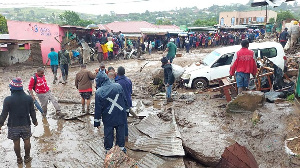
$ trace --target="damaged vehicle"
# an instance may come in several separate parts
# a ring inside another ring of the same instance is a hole
[[[206,56],[201,63],[195,63],[190,66],[186,68],[184,73],[181,77],[185,86],[189,88],[202,89],[202,90],[208,87],[209,85],[214,84],[214,80],[225,77],[229,76],[229,72],[231,63],[234,55],[237,51],[241,49],[241,45],[236,45],[234,46],[224,47],[216,49]],[[256,58],[261,58],[266,57],[280,68],[285,70],[286,58],[283,48],[280,43],[274,42],[266,42],[262,43],[250,43],[249,48],[250,50],[254,51]]]

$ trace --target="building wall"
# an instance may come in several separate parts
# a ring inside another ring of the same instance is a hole
[[[16,45],[8,45],[7,47],[8,51],[1,51],[0,54],[0,66],[8,66],[12,65],[16,63],[22,63],[28,60],[29,57],[31,53],[31,50],[19,49],[19,47],[16,43]]]
[[[41,47],[43,63],[46,63],[48,55],[49,52],[52,47],[56,50],[54,51],[59,51],[60,49],[60,43],[55,40],[55,36],[61,43],[62,40],[63,32],[61,28],[56,24],[47,24],[32,22],[11,21],[7,21],[7,23],[9,34],[11,39],[26,40],[43,40],[41,44]]]
[[[222,27],[221,20],[224,19],[224,24],[227,26],[231,26],[232,24],[232,18],[234,18],[234,25],[247,24],[249,24],[249,20],[251,21],[255,21],[258,19],[262,21],[261,23],[263,23],[265,22],[266,12],[265,10],[260,10],[262,11],[257,11],[239,12],[236,11],[232,12],[220,12],[219,19],[219,23]],[[275,18],[276,21],[277,17],[277,13],[273,11],[269,10],[267,11],[268,17],[268,23],[270,18]],[[249,19],[250,17],[251,19],[251,20]],[[258,23],[257,21],[256,23]]]

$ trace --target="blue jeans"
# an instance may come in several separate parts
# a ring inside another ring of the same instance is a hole
[[[58,65],[51,65],[51,67],[52,73],[56,75],[57,73]]]
[[[170,86],[166,86],[166,96],[167,98],[171,98],[172,85],[168,85]]]
[[[250,74],[249,73],[237,72],[236,73],[236,78],[237,86],[238,88],[243,87],[248,87],[250,78]]]
[[[114,129],[116,129],[116,145],[118,145],[120,147],[125,147],[125,124],[112,127],[114,126],[105,126],[104,124],[104,147],[106,150],[110,150],[112,148],[114,140]]]
[[[62,76],[64,76],[68,75],[68,64],[61,64],[60,66],[62,74]]]

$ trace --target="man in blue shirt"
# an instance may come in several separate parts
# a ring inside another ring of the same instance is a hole
[[[58,63],[58,53],[54,51],[54,48],[51,48],[51,52],[48,55],[48,59],[46,63],[47,66],[48,63],[50,59],[50,64],[52,72],[54,75],[53,85],[54,84],[55,84],[57,79],[57,75]]]

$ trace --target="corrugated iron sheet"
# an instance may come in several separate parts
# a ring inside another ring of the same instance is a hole
[[[138,161],[138,167],[141,168],[153,168],[162,167],[160,166],[166,162],[164,159],[163,159],[157,156],[150,153],[148,153],[148,154],[144,156],[141,160]]]
[[[104,142],[101,140],[97,140],[99,139],[92,141],[87,143],[87,144],[100,158],[99,160],[101,161],[97,163],[99,167],[103,167],[104,161],[106,154],[105,155],[106,150],[104,148]]]
[[[174,127],[170,122],[166,122],[162,120],[156,115],[149,115],[149,116],[145,118],[137,125],[136,124],[137,129],[144,133],[152,138],[165,137],[170,136],[170,132],[172,137],[173,136],[173,132],[175,132],[175,128]]]

